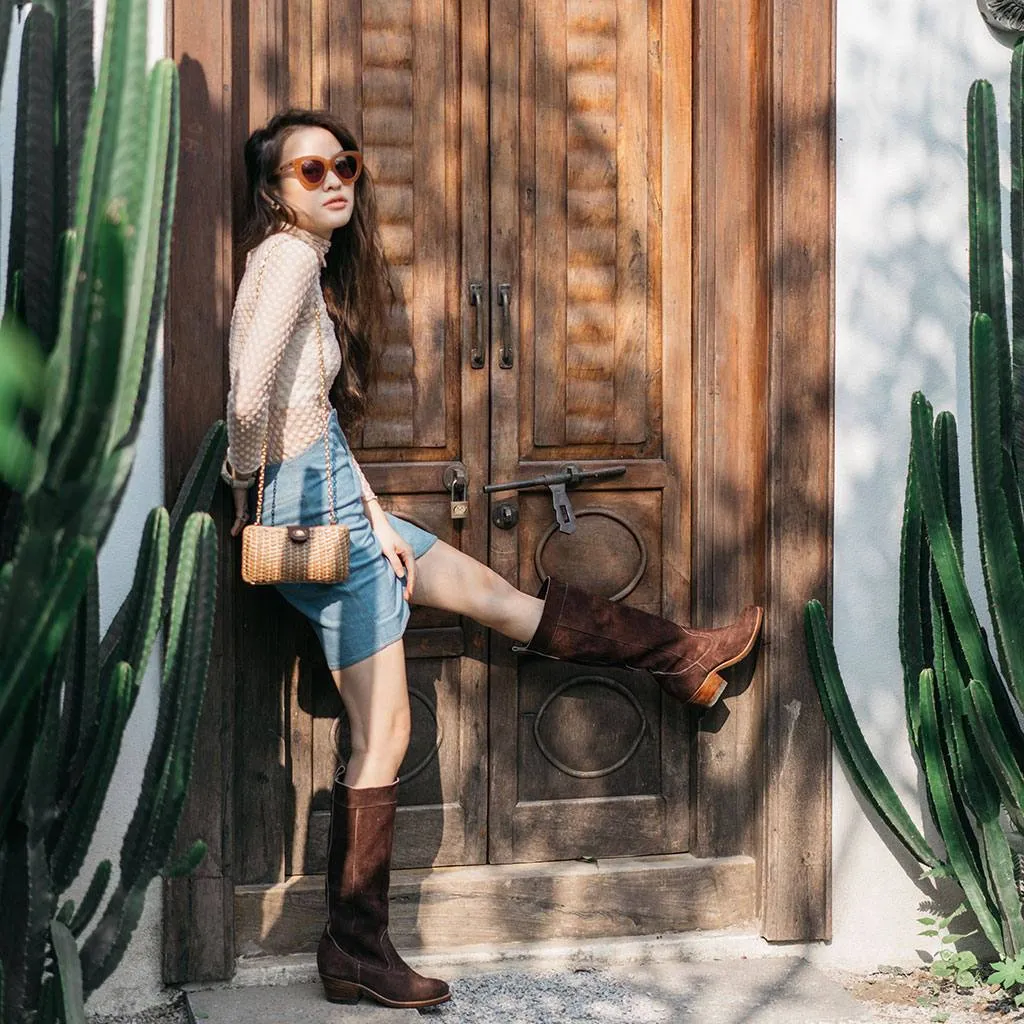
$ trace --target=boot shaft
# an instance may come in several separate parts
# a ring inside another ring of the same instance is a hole
[[[328,999],[352,1003],[364,994],[388,1006],[415,1007],[434,1005],[449,998],[448,986],[442,981],[422,977],[408,967],[395,950],[388,934],[389,913],[388,892],[397,798],[397,781],[388,787],[356,789],[342,785],[339,772],[332,789],[332,810],[328,846],[326,885],[328,924],[318,946],[317,961]]]
[[[329,926],[336,939],[368,933],[378,934],[387,928],[390,871],[397,798],[397,782],[385,787],[357,789],[346,786],[336,777],[333,787],[331,823],[328,841],[326,884]]]

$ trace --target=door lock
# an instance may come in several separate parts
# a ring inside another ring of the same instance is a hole
[[[467,519],[469,512],[468,487],[468,474],[464,465],[459,463],[447,466],[443,476],[443,484],[450,494],[450,515],[453,520]]]
[[[500,529],[507,530],[514,528],[518,524],[519,518],[519,513],[517,504],[513,502],[503,502],[495,506],[492,512],[492,521],[494,525]]]

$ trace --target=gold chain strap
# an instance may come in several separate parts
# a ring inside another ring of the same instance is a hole
[[[324,413],[323,426],[323,435],[327,475],[330,524],[336,526],[335,505],[332,466],[329,438],[329,426],[330,408],[327,396],[325,362],[323,340],[321,305],[317,302],[317,326],[320,384],[320,397]],[[261,449],[261,461],[259,474],[256,515],[254,525],[261,526],[264,494],[266,463],[268,450],[270,419],[270,407],[268,399],[267,424]],[[260,299],[265,268],[272,254],[268,253],[261,265],[257,282],[256,295],[253,307],[253,319]],[[248,326],[251,332],[252,318]]]
[[[335,508],[335,499],[329,437],[330,406],[327,395],[325,361],[322,325],[321,303],[317,301],[317,325],[320,378],[320,393],[324,414],[324,439],[329,505],[329,520],[332,525],[336,525]]]

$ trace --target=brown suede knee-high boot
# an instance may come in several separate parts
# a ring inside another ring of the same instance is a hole
[[[752,651],[763,623],[763,608],[749,605],[732,625],[706,630],[683,626],[646,612],[611,601],[547,576],[538,595],[546,601],[537,630],[527,645],[512,648],[518,652],[535,654],[590,665],[615,666],[651,672],[666,692],[686,703],[703,707],[714,705],[726,684],[719,671],[742,660]]]
[[[380,788],[351,788],[341,784],[340,771],[333,784],[326,881],[328,922],[317,949],[317,965],[328,1001],[356,1003],[362,994],[386,1006],[418,1008],[438,1004],[451,998],[448,985],[441,980],[426,978],[413,971],[396,952],[388,934],[390,866],[396,808],[397,783]]]

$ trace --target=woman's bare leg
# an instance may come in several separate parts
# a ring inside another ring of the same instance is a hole
[[[406,678],[403,641],[398,640],[370,657],[343,669],[333,670],[332,674],[346,711],[350,726],[352,749],[344,777],[345,784],[354,788],[370,788],[387,786],[394,782],[409,743],[410,725],[410,712]]]
[[[412,602],[455,612],[467,616],[524,644],[534,636],[545,602],[515,588],[487,566],[442,541],[438,540],[416,563],[416,575]]]

